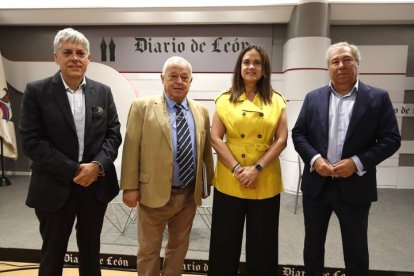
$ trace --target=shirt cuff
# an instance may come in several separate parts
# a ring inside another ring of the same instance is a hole
[[[313,172],[314,170],[314,166],[313,168],[314,162],[315,162],[317,158],[321,157],[321,154],[318,154],[316,155],[311,159],[310,164],[310,172]]]
[[[97,164],[100,168],[99,176],[104,176],[105,174],[103,167],[101,163],[97,161],[93,161],[90,163],[94,163]]]
[[[360,176],[364,175],[367,172],[364,169],[364,165],[363,167],[362,163],[359,158],[355,155],[350,158],[354,161],[354,162],[357,168],[357,172],[356,173]]]

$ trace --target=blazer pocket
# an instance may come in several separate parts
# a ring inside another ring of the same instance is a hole
[[[92,106],[92,118],[100,118],[104,117],[105,113],[105,109],[104,108],[100,106],[94,106],[96,105]]]
[[[139,175],[139,180],[140,184],[145,184],[149,183],[150,179],[151,179],[151,175],[143,172],[142,171]]]

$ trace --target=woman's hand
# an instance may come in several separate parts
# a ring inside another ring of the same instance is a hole
[[[255,189],[258,177],[259,172],[256,170],[254,166],[249,166],[245,167],[240,167],[235,171],[235,175],[238,180],[242,186],[243,185],[246,188],[251,189]]]

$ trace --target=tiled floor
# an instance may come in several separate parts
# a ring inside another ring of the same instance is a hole
[[[370,268],[374,270],[399,271],[414,272],[414,237],[413,233],[414,225],[414,190],[379,189],[379,201],[372,204],[369,221],[369,234]],[[14,176],[10,178],[12,186],[0,187],[0,248],[25,248],[38,250],[41,246],[41,240],[38,230],[38,223],[33,210],[25,206],[29,177],[25,176]],[[132,263],[137,251],[137,241],[136,224],[134,220],[134,210],[125,209],[125,205],[116,203],[120,201],[120,196],[109,207],[102,232],[101,253],[125,255],[132,257]],[[295,195],[283,193],[281,198],[279,244],[279,263],[289,265],[302,265],[303,244],[304,230],[301,197],[299,199],[297,213],[294,215]],[[191,264],[192,260],[207,260],[210,240],[209,213],[212,197],[203,202],[205,208],[200,208],[199,213],[195,219],[191,235],[190,247],[186,258]],[[329,267],[338,268],[344,267],[339,226],[336,217],[332,215],[326,243],[325,265]],[[69,251],[77,251],[76,241],[73,234],[69,244]],[[127,227],[124,227],[129,214],[132,219]],[[118,230],[109,220],[110,218],[115,225],[121,225]],[[244,260],[244,247],[240,259]]]

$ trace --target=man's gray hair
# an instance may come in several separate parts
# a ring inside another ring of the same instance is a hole
[[[358,65],[360,63],[361,59],[361,55],[356,45],[350,44],[347,42],[340,42],[335,44],[334,44],[329,47],[326,53],[326,58],[328,66],[329,64],[329,60],[331,52],[335,49],[346,47],[348,47],[350,48],[354,58],[356,59]]]
[[[54,48],[54,53],[57,53],[61,44],[67,41],[78,44],[78,43],[82,44],[85,48],[88,55],[90,52],[90,44],[87,38],[80,32],[71,28],[66,28],[59,31],[58,32],[55,37],[53,46]]]
[[[190,70],[190,78],[192,74],[192,67],[190,63],[185,59],[179,56],[174,56],[169,58],[165,61],[165,62],[163,66],[162,73],[161,75],[164,76],[167,69],[171,64],[184,64],[188,65],[188,66]]]

